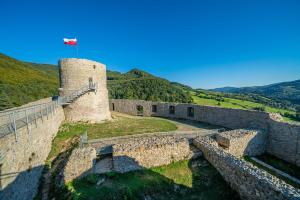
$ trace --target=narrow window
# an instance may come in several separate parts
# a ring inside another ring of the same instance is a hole
[[[136,108],[137,110],[137,115],[139,116],[143,116],[143,106],[139,105],[138,104]]]
[[[152,112],[156,113],[157,111],[157,105],[152,105]]]
[[[187,110],[187,116],[190,117],[194,117],[194,108],[192,107],[188,107]]]
[[[175,106],[169,106],[169,114],[175,114]]]
[[[115,106],[113,102],[112,104],[112,111],[116,110],[115,109]]]
[[[89,77],[89,87],[91,88],[93,85],[93,78],[91,77]]]

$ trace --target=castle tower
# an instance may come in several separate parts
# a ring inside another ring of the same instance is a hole
[[[109,104],[107,87],[106,80],[106,66],[103,64],[85,59],[69,58],[67,59],[63,59],[59,61],[60,85],[60,96],[66,96],[79,89],[90,84],[96,84],[96,90],[85,93],[77,98],[70,104],[65,106],[64,109],[66,120],[71,121],[80,121],[99,122],[107,119],[111,119],[111,115],[109,109]]]

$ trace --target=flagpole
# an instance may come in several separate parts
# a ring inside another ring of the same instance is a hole
[[[77,58],[79,58],[78,55],[78,43],[76,46]]]
[[[77,58],[79,58],[78,55],[78,41],[76,44],[76,54]],[[76,37],[75,38],[77,41]]]

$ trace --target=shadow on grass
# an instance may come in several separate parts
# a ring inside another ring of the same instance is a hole
[[[165,199],[203,199],[216,200],[218,199],[229,200],[239,199],[238,194],[229,187],[218,172],[203,158],[201,158],[194,160],[187,160],[176,162],[166,166],[151,168],[153,169],[146,169],[124,173],[118,173],[112,172],[104,174],[92,174],[81,179],[75,180],[67,185],[64,192],[67,191],[69,192],[68,196],[55,197],[58,199],[99,199],[103,200],[124,199],[140,199],[144,200]]]

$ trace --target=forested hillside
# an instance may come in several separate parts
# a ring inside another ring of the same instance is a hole
[[[109,94],[111,98],[120,99],[138,99],[154,101],[179,102],[183,102],[187,103],[192,101],[191,96],[189,92],[182,89],[171,83],[167,80],[159,78],[138,69],[134,69],[124,74],[117,72],[108,71],[107,76],[108,82],[108,86]]]
[[[55,66],[49,65],[45,65],[35,64],[23,62],[7,56],[3,54],[0,54],[0,110],[17,106],[39,99],[51,96],[56,94],[58,86],[57,69]]]

